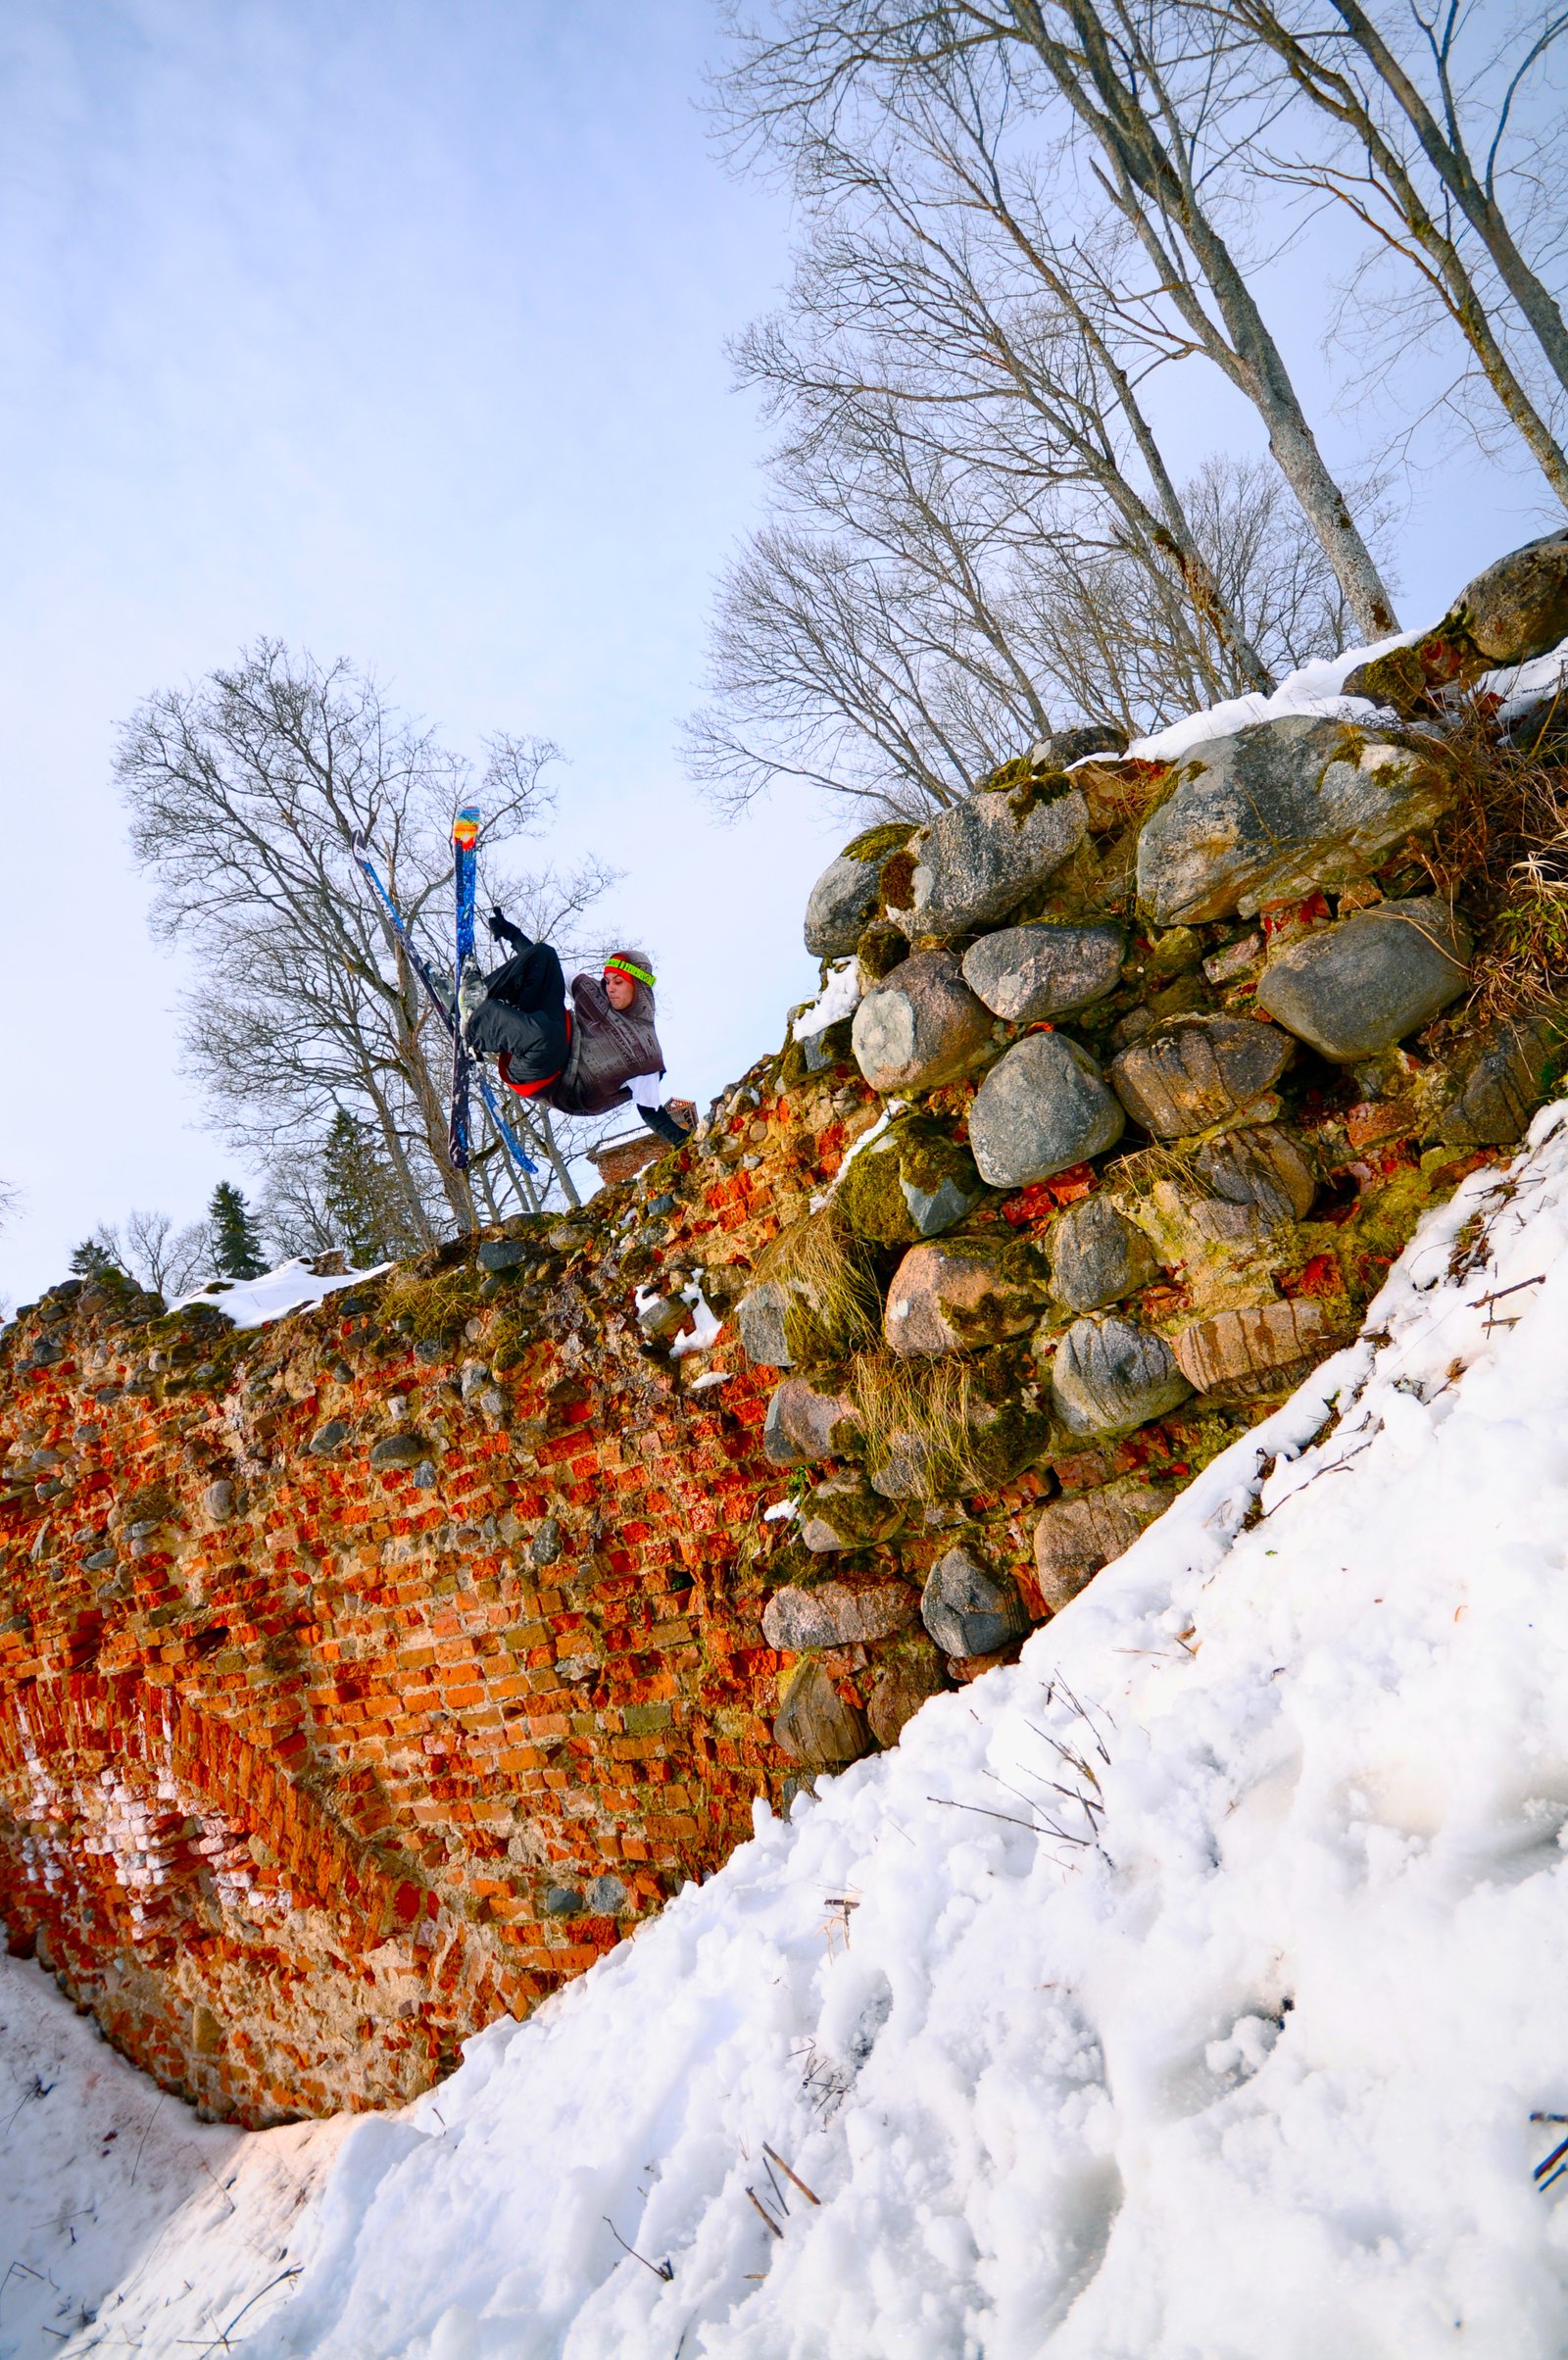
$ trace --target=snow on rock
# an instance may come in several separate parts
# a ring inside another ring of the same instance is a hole
[[[1188,716],[1130,744],[1125,759],[1169,762],[1201,742],[1233,733],[1255,723],[1298,713],[1324,715],[1368,713],[1378,709],[1366,699],[1345,697],[1341,685],[1354,667],[1397,648],[1416,644],[1425,634],[1418,631],[1392,636],[1376,643],[1313,661],[1288,675],[1272,693],[1251,692]]]
[[[854,1012],[861,996],[858,961],[853,957],[828,968],[823,986],[816,1000],[800,1009],[792,1019],[791,1034],[798,1043],[816,1036]]]
[[[251,1328],[322,1302],[329,1294],[385,1274],[396,1265],[388,1263],[343,1275],[318,1276],[305,1259],[292,1259],[252,1280],[215,1280],[171,1306],[172,1311],[199,1303],[220,1309],[239,1328]]]
[[[304,2270],[245,2337],[251,2354],[612,2360],[1220,2360],[1560,2355],[1568,2286],[1568,2182],[1534,2183],[1568,2112],[1568,1131],[1562,1106],[1544,1110],[1510,1174],[1479,1173],[1420,1230],[1372,1310],[1366,1335],[1196,1478],[1163,1518],[1004,1668],[924,1706],[895,1750],[852,1767],[778,1822],[759,1805],[754,1842],[523,2025],[502,2022],[468,2043],[460,2073],[397,2117],[357,2120],[297,2219],[276,2192],[215,2246],[210,2196],[175,2216],[114,2313],[117,2338],[163,2352],[265,2285],[285,2242]],[[108,2347],[102,2324],[70,2348]]]
[[[1397,648],[1415,645],[1428,634],[1415,630],[1312,662],[1287,676],[1272,693],[1251,692],[1183,718],[1129,745],[1124,759],[1169,762],[1205,741],[1234,733],[1250,725],[1293,714],[1365,716],[1382,710],[1368,698],[1345,696],[1342,684],[1354,668]],[[1508,721],[1542,701],[1568,675],[1568,641],[1556,649],[1524,664],[1503,666],[1482,675],[1474,684],[1473,695],[1498,698],[1500,717]],[[1090,756],[1083,763],[1103,763],[1105,756]]]

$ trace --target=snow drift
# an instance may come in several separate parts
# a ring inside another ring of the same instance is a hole
[[[343,2129],[313,2187],[274,2132],[248,2141],[247,2196],[202,2183],[69,2350],[245,2348],[257,2354],[525,2356],[525,2360],[807,2360],[851,2353],[894,2360],[1223,2360],[1558,2354],[1567,2349],[1568,2181],[1544,2169],[1568,2116],[1568,1108],[1546,1108],[1508,1174],[1479,1173],[1420,1231],[1373,1308],[1365,1337],[1200,1476],[1157,1525],[1004,1670],[927,1705],[894,1751],[857,1766],[758,1832],[725,1868],[523,2025],[502,2022],[469,2043],[458,2075],[406,2111]]]

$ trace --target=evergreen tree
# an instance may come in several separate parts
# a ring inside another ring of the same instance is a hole
[[[101,1276],[111,1272],[120,1272],[121,1266],[115,1254],[95,1236],[82,1241],[71,1253],[69,1267],[74,1275],[88,1278]]]
[[[322,1153],[323,1206],[335,1242],[345,1250],[352,1267],[368,1267],[392,1258],[397,1249],[393,1239],[384,1172],[364,1130],[345,1108],[337,1108]]]
[[[208,1209],[214,1253],[220,1273],[233,1280],[256,1278],[267,1268],[260,1230],[247,1205],[243,1194],[234,1184],[224,1181],[216,1188]]]

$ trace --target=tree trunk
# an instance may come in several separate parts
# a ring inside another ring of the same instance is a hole
[[[1409,122],[1432,168],[1484,245],[1561,385],[1568,391],[1568,324],[1551,293],[1520,255],[1504,217],[1489,187],[1477,178],[1459,138],[1446,139],[1424,99],[1357,0],[1333,0],[1337,14]],[[1542,48],[1552,34],[1543,34]]]
[[[1071,109],[1109,158],[1113,178],[1106,189],[1154,262],[1166,290],[1201,348],[1258,410],[1274,456],[1326,555],[1358,627],[1370,638],[1385,637],[1399,627],[1393,600],[1313,436],[1284,360],[1223,237],[1201,204],[1190,174],[1173,160],[1148,108],[1170,103],[1152,57],[1140,58],[1150,95],[1135,92],[1121,79],[1096,12],[1085,0],[1055,0],[1081,46],[1078,55],[1050,36],[1040,0],[1009,0],[1020,34],[1042,59]],[[1221,335],[1200,302],[1195,285],[1150,218],[1150,208],[1179,231],[1215,302],[1226,334]]]

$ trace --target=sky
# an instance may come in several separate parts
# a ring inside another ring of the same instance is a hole
[[[679,769],[678,723],[699,699],[713,576],[761,511],[765,426],[731,385],[724,340],[774,301],[787,271],[789,215],[779,194],[727,177],[712,154],[700,103],[719,25],[704,0],[12,0],[0,19],[0,867],[8,889],[0,937],[0,1174],[22,1197],[0,1246],[0,1299],[26,1300],[62,1273],[74,1241],[141,1205],[195,1219],[221,1176],[255,1182],[211,1128],[179,1063],[180,953],[154,947],[110,771],[116,727],[151,690],[196,679],[260,635],[373,666],[394,697],[469,754],[495,729],[550,736],[567,753],[555,856],[598,852],[626,873],[605,914],[654,947],[670,1087],[702,1102],[779,1040],[783,1008],[814,988],[799,928],[808,884],[846,831],[843,816],[786,797],[731,826],[715,820]],[[1478,459],[1422,484],[1402,529],[1398,570],[1407,612],[1438,611],[1480,563],[1544,525]],[[1197,456],[1222,415],[1209,381],[1178,400],[1174,435]],[[1315,287],[1281,308],[1305,377],[1317,369]]]

